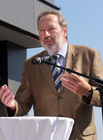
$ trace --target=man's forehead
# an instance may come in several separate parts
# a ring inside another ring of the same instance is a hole
[[[39,28],[41,28],[45,26],[56,26],[58,23],[59,25],[58,20],[57,16],[56,16],[52,14],[48,14],[50,15],[43,16],[39,21],[39,26],[38,24]]]
[[[56,15],[52,14],[47,14],[49,15],[45,15],[40,18],[39,22],[42,20],[48,20],[46,19],[58,21],[58,17]]]

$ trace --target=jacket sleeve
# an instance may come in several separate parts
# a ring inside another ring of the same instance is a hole
[[[99,53],[97,50],[93,50],[91,60],[90,59],[91,63],[90,77],[91,77],[99,79],[103,79],[103,66],[100,54]],[[94,106],[101,106],[101,102],[100,93],[97,89],[96,91],[96,87],[100,86],[98,85],[100,84],[95,82],[91,80],[89,82],[93,89],[93,94],[92,94],[89,96],[88,97],[84,96],[83,96],[82,100],[83,98],[83,102]]]
[[[26,66],[26,62],[24,65],[24,70],[23,71],[21,84],[17,92],[15,97],[16,103],[16,111],[15,116],[22,116],[27,114],[30,109],[32,105],[32,98],[30,85],[29,80],[28,71],[28,67]]]

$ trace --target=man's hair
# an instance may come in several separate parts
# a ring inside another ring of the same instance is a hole
[[[63,15],[60,11],[52,10],[45,10],[47,11],[43,11],[38,17],[37,21],[37,25],[38,27],[39,20],[44,16],[51,14],[56,15],[58,19],[58,21],[61,27],[67,27],[67,24]]]

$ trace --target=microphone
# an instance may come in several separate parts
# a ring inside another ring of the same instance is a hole
[[[35,58],[32,59],[32,63],[35,64],[41,64],[47,62],[45,61],[50,61],[51,59],[52,58],[48,55],[44,55],[46,56],[43,56]]]

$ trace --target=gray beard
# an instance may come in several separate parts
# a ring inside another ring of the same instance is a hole
[[[48,47],[50,46],[43,45],[43,46],[47,51],[48,52],[54,54],[55,54],[61,49],[57,46],[55,45]]]

